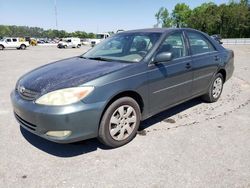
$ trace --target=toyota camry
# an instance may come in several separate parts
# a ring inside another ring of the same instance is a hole
[[[51,63],[38,68],[22,76],[17,82],[11,96],[15,117],[21,126],[32,133],[49,140],[60,143],[70,143],[96,137],[103,143],[110,147],[119,147],[131,141],[136,135],[140,122],[160,112],[193,98],[201,96],[206,102],[216,102],[222,93],[223,85],[233,74],[234,66],[234,55],[233,51],[226,49],[205,33],[191,29],[160,29],[156,28],[128,31],[119,33],[105,40],[82,55]]]

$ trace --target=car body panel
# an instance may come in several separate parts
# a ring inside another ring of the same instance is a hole
[[[158,112],[167,107],[181,100],[183,100],[189,97],[191,91],[193,75],[192,69],[187,69],[186,67],[187,63],[192,64],[192,60],[190,56],[178,59],[170,61],[172,62],[167,62],[156,64],[151,66],[148,74],[149,86],[150,113],[154,113],[154,111]]]
[[[48,92],[58,89],[62,88],[79,86],[79,85],[87,82],[96,78],[112,72],[127,66],[131,64],[120,63],[102,62],[91,60],[87,60],[82,58],[76,57],[72,57],[74,58],[69,58],[58,62],[49,64],[34,70],[30,72],[23,77],[19,80],[19,84],[31,90],[42,93],[41,95]],[[28,81],[32,79],[32,82]]]

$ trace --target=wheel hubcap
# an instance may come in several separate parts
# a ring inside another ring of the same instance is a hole
[[[128,105],[123,105],[118,108],[115,111],[112,115],[110,120],[109,127],[109,131],[112,138],[119,141],[123,140],[130,136],[134,129],[136,124],[137,119],[135,110],[134,109],[134,108]]]
[[[223,82],[221,78],[219,77],[214,81],[212,94],[215,99],[219,97],[221,93],[222,89]]]

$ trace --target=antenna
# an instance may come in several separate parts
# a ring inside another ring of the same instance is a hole
[[[56,28],[58,31],[58,27],[57,14],[57,0],[55,0],[54,3],[55,14]]]

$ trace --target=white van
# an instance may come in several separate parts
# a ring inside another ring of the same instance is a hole
[[[91,39],[91,45],[92,47],[99,43],[103,40],[111,36],[110,35],[109,33],[98,33],[97,35],[96,33],[96,38],[95,39]]]
[[[70,37],[68,38],[63,38],[62,41],[59,42],[57,46],[59,48],[79,48],[81,47],[81,43],[80,38],[76,38]]]

